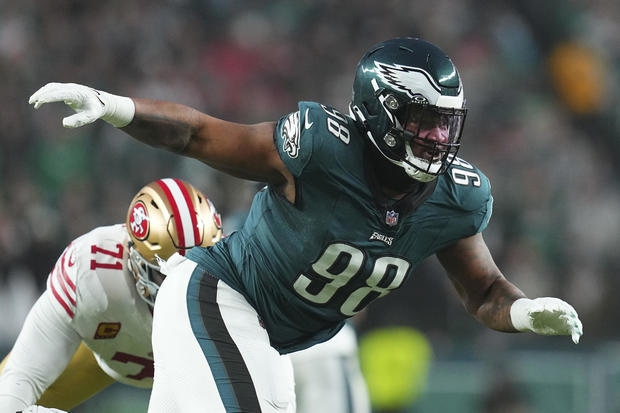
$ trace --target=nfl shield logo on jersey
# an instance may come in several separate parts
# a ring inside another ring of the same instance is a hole
[[[398,221],[399,213],[398,213],[393,210],[386,212],[386,219],[385,221],[387,225],[392,226],[393,226],[397,225]]]

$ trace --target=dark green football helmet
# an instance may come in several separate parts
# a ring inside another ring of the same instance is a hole
[[[433,44],[417,38],[396,38],[376,45],[363,56],[357,67],[350,111],[357,124],[383,156],[396,165],[401,166],[409,177],[422,182],[430,182],[447,169],[458,151],[466,113],[462,83],[456,68],[446,54]]]

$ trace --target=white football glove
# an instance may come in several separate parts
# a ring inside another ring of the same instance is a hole
[[[35,92],[28,100],[37,109],[45,103],[58,102],[62,101],[73,109],[76,113],[63,119],[63,126],[69,128],[76,128],[91,123],[100,118],[116,127],[122,127],[128,125],[133,119],[135,112],[135,105],[131,98],[114,95],[82,85],[73,83],[48,83]]]
[[[52,408],[42,407],[44,406],[31,405],[22,411],[16,413],[68,413],[68,412],[61,410]]]
[[[514,327],[519,331],[529,331],[543,335],[570,335],[574,343],[577,344],[583,332],[582,322],[579,319],[577,312],[571,305],[560,299],[551,297],[543,297],[534,299],[521,298],[515,301],[512,305],[510,311],[511,320]]]

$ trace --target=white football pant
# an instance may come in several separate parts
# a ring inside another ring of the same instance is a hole
[[[260,325],[258,315],[241,294],[235,291],[223,282],[197,269],[195,263],[175,253],[161,269],[167,275],[157,295],[153,321],[154,383],[148,409],[148,413],[197,412],[220,413],[242,412],[253,413],[289,413],[295,411],[295,399],[293,371],[289,356],[282,356],[271,346],[265,329]]]

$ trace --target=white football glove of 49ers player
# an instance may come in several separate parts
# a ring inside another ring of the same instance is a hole
[[[514,327],[519,331],[529,331],[543,335],[570,335],[574,343],[578,344],[580,338],[583,333],[582,323],[579,319],[577,312],[571,305],[560,299],[552,297],[542,297],[534,299],[521,298],[515,301],[512,305],[510,311],[511,320]]]
[[[135,106],[132,99],[97,90],[87,86],[73,83],[48,83],[33,94],[28,101],[37,109],[45,103],[58,102],[62,101],[73,109],[76,113],[63,119],[63,126],[69,128],[76,128],[91,123],[100,118],[116,127],[122,127],[128,125],[133,119],[135,112]]]

